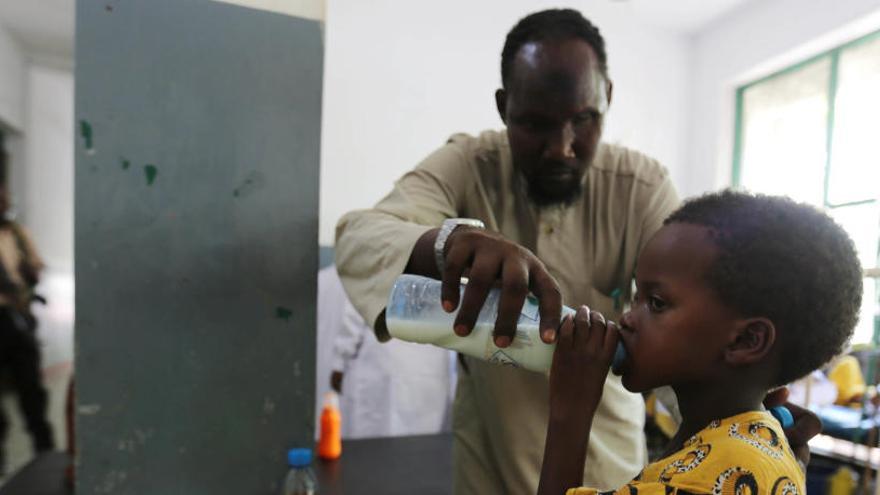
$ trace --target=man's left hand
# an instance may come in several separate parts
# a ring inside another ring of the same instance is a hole
[[[791,413],[795,423],[784,431],[790,446],[797,459],[805,470],[810,460],[810,453],[808,442],[822,431],[822,423],[818,416],[811,411],[788,401],[789,391],[785,386],[767,394],[764,400],[764,405],[769,408],[784,405]]]

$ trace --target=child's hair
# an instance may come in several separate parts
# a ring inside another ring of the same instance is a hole
[[[690,200],[665,220],[664,224],[683,223],[708,227],[720,253],[706,275],[708,283],[718,294],[722,302],[747,317],[759,316],[771,319],[777,330],[777,341],[783,357],[773,386],[788,383],[805,375],[841,353],[856,324],[862,296],[862,271],[852,240],[828,215],[809,205],[797,203],[786,197],[759,195],[727,190]]]

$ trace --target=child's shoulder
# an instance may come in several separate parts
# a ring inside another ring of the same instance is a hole
[[[687,441],[682,449],[667,457],[647,466],[635,480],[613,493],[666,494],[721,494],[742,493],[784,495],[805,494],[804,475],[791,450],[779,424],[769,413],[756,411],[738,415],[714,422]],[[580,495],[591,491],[575,492]]]

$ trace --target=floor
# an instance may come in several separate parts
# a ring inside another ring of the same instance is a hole
[[[50,303],[45,306],[35,306],[34,311],[39,321],[38,334],[42,345],[43,379],[49,393],[49,418],[54,429],[56,444],[59,449],[66,449],[66,433],[65,406],[68,387],[72,375],[73,347],[73,276],[62,274],[46,274],[38,290]],[[26,431],[14,396],[7,394],[0,398],[0,405],[6,412],[11,424],[5,448],[7,460],[6,472],[8,476],[18,470],[30,461],[32,456],[30,439]],[[6,480],[0,476],[0,487]]]

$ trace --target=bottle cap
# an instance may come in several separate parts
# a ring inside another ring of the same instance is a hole
[[[790,411],[784,406],[778,406],[770,408],[770,413],[777,419],[784,429],[791,427],[794,423],[793,417]]]
[[[324,402],[323,406],[326,408],[329,407],[333,409],[339,409],[339,400],[338,396],[335,392],[331,390],[326,393],[324,397]]]
[[[295,448],[289,450],[287,455],[288,463],[291,467],[306,467],[310,465],[312,461],[312,450],[308,448]]]
[[[627,354],[622,342],[619,342],[612,360],[611,371],[616,375],[620,376],[623,372],[622,368],[627,356]]]

